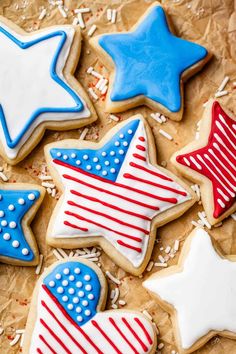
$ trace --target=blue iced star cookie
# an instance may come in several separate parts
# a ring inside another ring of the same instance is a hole
[[[31,230],[29,224],[32,218],[35,214],[41,203],[44,195],[44,190],[36,185],[22,184],[10,184],[5,187],[0,188],[0,261],[6,263],[17,265],[28,265],[30,266],[38,264],[38,249]]]
[[[176,120],[180,120],[182,115],[182,81],[186,72],[190,75],[193,65],[196,72],[196,65],[200,69],[210,56],[205,48],[199,45],[177,37],[172,34],[169,28],[165,13],[162,7],[156,4],[151,6],[132,31],[126,33],[101,35],[91,40],[91,42],[98,51],[104,56],[105,55],[108,63],[114,68],[115,72],[111,79],[112,80],[107,98],[107,110],[111,112],[117,112],[144,103],[152,108],[167,114],[172,118]]]

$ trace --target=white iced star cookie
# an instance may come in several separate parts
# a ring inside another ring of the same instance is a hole
[[[195,196],[190,188],[168,171],[157,165],[155,145],[151,130],[141,115],[137,115],[113,127],[99,144],[86,141],[68,140],[49,144],[45,149],[47,162],[52,176],[63,193],[52,215],[47,232],[47,242],[53,247],[72,248],[86,247],[99,244],[112,259],[125,270],[133,274],[138,275],[142,273],[150,259],[156,235],[156,228],[182,215],[195,201]]]
[[[96,114],[93,107],[83,89],[73,75],[77,65],[80,54],[81,42],[81,36],[79,28],[75,26],[56,26],[28,34],[5,18],[0,17],[0,75],[1,79],[0,86],[0,153],[9,164],[16,164],[27,156],[40,140],[46,128],[51,129],[63,130],[76,128],[90,123],[96,119]]]
[[[219,335],[230,338],[236,339],[236,304],[235,300],[236,292],[236,256],[224,256],[214,248],[211,238],[206,231],[200,228],[195,228],[187,239],[185,243],[179,259],[178,265],[170,267],[155,274],[150,277],[143,283],[144,287],[154,294],[158,302],[164,309],[170,313],[176,336],[176,340],[178,345],[178,352],[182,354],[191,353],[201,347],[215,335]]]

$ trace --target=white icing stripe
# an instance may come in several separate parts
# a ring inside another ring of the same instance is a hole
[[[218,157],[213,150],[214,149],[210,149],[207,151],[209,151],[221,166],[236,182],[236,177],[229,169]]]
[[[236,139],[236,135],[233,131],[227,124],[225,120],[221,114],[219,114],[219,118],[223,123],[229,132],[233,135],[234,139]]]
[[[66,349],[73,354],[77,354],[85,352],[92,354],[98,354],[94,344],[103,354],[110,354],[117,353],[101,332],[93,325],[92,321],[95,321],[98,326],[103,330],[113,344],[119,349],[121,353],[131,354],[135,353],[129,344],[130,342],[139,354],[150,353],[152,346],[145,335],[143,330],[135,319],[138,319],[142,324],[152,340],[154,340],[154,333],[151,325],[142,315],[129,313],[120,310],[115,312],[109,311],[98,313],[89,321],[82,326],[81,331],[70,323],[71,322],[57,306],[50,296],[40,287],[37,311],[38,316],[34,327],[29,354],[36,354],[38,348],[44,353],[49,353],[48,344],[58,353],[62,354],[67,353]],[[145,351],[126,325],[122,319],[125,318],[137,335],[149,350]],[[66,330],[61,327],[59,323],[63,325]],[[41,305],[42,300],[46,306]],[[114,327],[117,326],[119,331]],[[83,333],[87,335],[86,337]]]
[[[216,132],[214,135],[214,136],[217,140],[227,151],[235,160],[236,158],[232,152],[224,142],[219,136]]]
[[[201,165],[199,164],[193,156],[190,156],[190,159],[193,164],[200,170],[202,169]]]
[[[226,196],[220,188],[217,188],[217,190],[226,201],[229,201],[231,199],[227,196]]]
[[[225,154],[220,148],[218,144],[217,143],[213,143],[213,145],[221,155],[223,157],[227,164],[229,164],[236,172],[236,167],[229,159]]]
[[[10,136],[13,140],[19,135],[34,111],[42,107],[73,107],[76,105],[70,94],[51,78],[50,73],[50,69],[51,63],[59,44],[61,37],[56,36],[46,40],[26,49],[21,49],[0,31],[0,46],[2,54],[0,61],[0,74],[1,78],[0,93],[1,104],[5,115]],[[14,159],[23,145],[30,137],[37,126],[46,121],[64,121],[89,117],[90,113],[85,102],[81,98],[84,108],[81,112],[75,113],[43,113],[36,118],[15,148],[10,148],[7,144],[5,135],[2,127],[0,124],[0,138],[7,156],[11,159]],[[16,33],[1,22],[0,26],[22,42],[28,42],[42,37],[60,30],[66,32],[67,38],[58,58],[57,63],[56,70],[58,77],[68,85],[63,75],[63,70],[68,57],[75,33],[73,27],[65,26],[44,30],[40,33],[23,36]],[[11,66],[11,70],[5,70]],[[28,93],[27,89],[31,90]],[[9,97],[10,93],[12,97]]]
[[[203,229],[195,229],[189,250],[181,271],[173,274],[147,279],[144,283],[145,287],[156,294],[175,308],[177,317],[177,323],[182,347],[187,350],[193,346],[198,340],[206,335],[211,331],[221,332],[222,331],[229,331],[236,334],[236,304],[235,300],[236,286],[236,262],[232,262],[227,259],[222,259],[215,251],[209,236]]]
[[[234,149],[236,149],[236,146],[229,137],[226,133],[225,129],[223,127],[220,122],[216,121],[216,124],[219,129],[223,134],[229,143],[233,148]]]

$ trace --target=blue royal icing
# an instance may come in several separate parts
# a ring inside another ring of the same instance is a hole
[[[21,223],[22,219],[29,209],[34,205],[40,194],[37,190],[0,190],[0,256],[3,256],[18,260],[26,261],[31,262],[35,257],[33,252],[30,248],[25,238]]]
[[[102,148],[96,150],[94,149],[66,149],[54,148],[50,150],[52,158],[63,162],[70,165],[74,166],[99,177],[115,182],[124,161],[131,142],[134,136],[140,122],[140,120],[133,120],[124,126],[114,135],[111,138]]]
[[[8,128],[7,123],[7,119],[4,114],[4,107],[0,106],[0,118],[7,144],[11,148],[15,148],[27,131],[29,127],[40,114],[51,112],[57,113],[70,112],[78,112],[82,111],[84,106],[79,97],[56,73],[57,60],[66,41],[67,37],[65,32],[59,30],[36,39],[28,42],[24,42],[20,41],[16,38],[10,33],[2,27],[0,27],[0,31],[16,44],[19,47],[23,50],[31,47],[41,42],[56,36],[62,36],[58,46],[51,64],[50,70],[50,74],[51,78],[55,81],[67,91],[72,97],[76,103],[75,107],[62,108],[54,107],[42,107],[34,111],[29,119],[27,123],[23,128],[21,132],[15,139],[11,139]]]
[[[52,295],[56,298],[59,303],[76,324],[80,326],[85,324],[87,322],[97,313],[96,309],[100,298],[101,288],[99,279],[95,271],[87,265],[77,262],[67,262],[56,266],[50,274],[44,279],[43,283]]]
[[[104,35],[99,38],[99,45],[110,55],[114,62],[116,71],[111,97],[111,101],[120,101],[129,99],[139,95],[143,95],[161,104],[173,112],[178,112],[181,108],[181,97],[180,84],[181,74],[186,70],[207,56],[207,50],[203,47],[197,44],[181,39],[175,36],[170,32],[164,11],[161,6],[156,6],[152,10],[135,31],[129,33]]]

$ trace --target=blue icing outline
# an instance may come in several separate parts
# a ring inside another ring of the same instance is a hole
[[[178,112],[181,108],[181,99],[180,84],[181,74],[186,70],[201,60],[205,58],[208,52],[204,47],[177,37],[170,32],[164,11],[161,6],[155,6],[134,32],[104,35],[99,38],[99,45],[110,55],[115,65],[116,72],[113,86],[111,94],[111,100],[115,102],[129,99],[141,95],[143,95],[161,104],[173,112]]]
[[[26,125],[14,140],[11,139],[8,128],[2,105],[0,105],[0,119],[6,139],[7,145],[11,148],[16,147],[30,126],[37,117],[41,114],[49,112],[57,113],[72,112],[79,112],[83,110],[84,106],[78,95],[62,80],[59,77],[56,72],[57,61],[59,57],[61,51],[66,41],[67,37],[66,33],[63,31],[56,31],[52,33],[46,35],[34,40],[27,42],[22,42],[20,41],[2,27],[0,27],[0,31],[16,44],[22,49],[26,49],[38,43],[46,40],[56,36],[60,36],[62,37],[55,54],[50,67],[50,72],[51,78],[55,81],[67,91],[72,97],[75,101],[76,105],[75,107],[67,108],[60,108],[44,107],[40,108],[33,112]]]
[[[99,302],[101,293],[101,286],[100,281],[98,276],[94,270],[88,266],[82,263],[78,262],[65,262],[56,266],[50,274],[45,277],[43,283],[54,297],[56,298],[59,303],[76,324],[80,326],[84,325],[87,322],[97,313],[97,306]],[[64,288],[63,293],[58,293],[57,289],[60,287]],[[84,279],[84,275],[88,275],[92,278],[88,281]],[[92,290],[86,290],[85,287],[87,285],[92,285]],[[88,306],[84,306],[81,302],[85,300],[89,301],[88,302]],[[84,292],[84,296],[80,297],[77,293],[80,291]],[[76,275],[75,271],[76,267],[80,269],[80,273]],[[74,303],[73,300],[75,297],[79,299],[79,303]],[[67,309],[68,304],[73,304],[73,309]],[[79,287],[75,286],[77,282],[81,282],[83,284]],[[65,269],[69,269],[69,274],[65,274],[63,273]],[[56,274],[61,274],[61,279],[56,279]],[[74,289],[74,294],[69,294],[69,289]],[[63,285],[62,282],[66,280],[68,281],[68,285]],[[73,275],[75,279],[71,281],[68,277]],[[89,294],[93,294],[94,298],[89,300]],[[63,302],[63,296],[67,296],[68,300]],[[85,313],[86,309],[90,311],[90,315],[86,315]],[[81,307],[81,312],[76,312],[77,307]],[[78,322],[77,316],[81,316],[82,320]],[[54,282],[54,286],[50,286],[50,282]]]
[[[0,256],[3,256],[18,260],[29,262],[33,260],[35,256],[25,238],[21,223],[24,216],[35,203],[40,196],[40,192],[36,190],[0,190]],[[20,245],[16,249],[12,245],[12,241],[19,241]],[[22,248],[27,248],[29,252],[26,256],[22,254]],[[10,221],[16,222],[16,227],[12,229],[9,225]],[[35,194],[35,200],[29,200],[28,197],[29,194]],[[24,198],[25,203],[21,205],[18,201],[20,198]],[[10,234],[10,239],[5,241],[4,234]],[[9,210],[8,207],[11,203],[16,208],[13,210]],[[7,225],[3,227],[2,223],[3,219],[7,221]],[[2,210],[4,213],[3,217],[1,214]]]
[[[114,134],[106,144],[99,149],[66,149],[54,148],[50,150],[52,158],[81,169],[87,172],[102,178],[115,182],[118,176],[120,170],[124,161],[131,142],[135,134],[141,120],[137,119],[129,122],[122,127],[119,131]],[[115,155],[112,156],[110,155],[111,151],[115,151]],[[83,156],[87,155],[89,159],[84,160]],[[100,170],[95,169],[97,165],[101,166]],[[98,163],[93,161],[94,157],[98,159]],[[107,176],[102,174],[103,170],[107,172]],[[126,147],[122,144],[127,141],[128,145]],[[104,151],[106,152],[107,156],[101,156]],[[115,146],[115,142],[119,142],[120,146]],[[121,150],[125,151],[122,155],[118,152]],[[79,165],[75,162],[79,160],[81,162]],[[105,161],[109,162],[108,166],[105,165]],[[92,168],[90,169],[85,168],[89,165]],[[115,163],[118,157],[119,163]],[[111,172],[111,169],[115,169],[115,172]],[[123,137],[119,138],[122,133]],[[129,131],[133,131],[130,135]],[[74,153],[76,157],[72,157]],[[59,153],[62,156],[58,156]],[[64,157],[68,157],[65,159]]]

